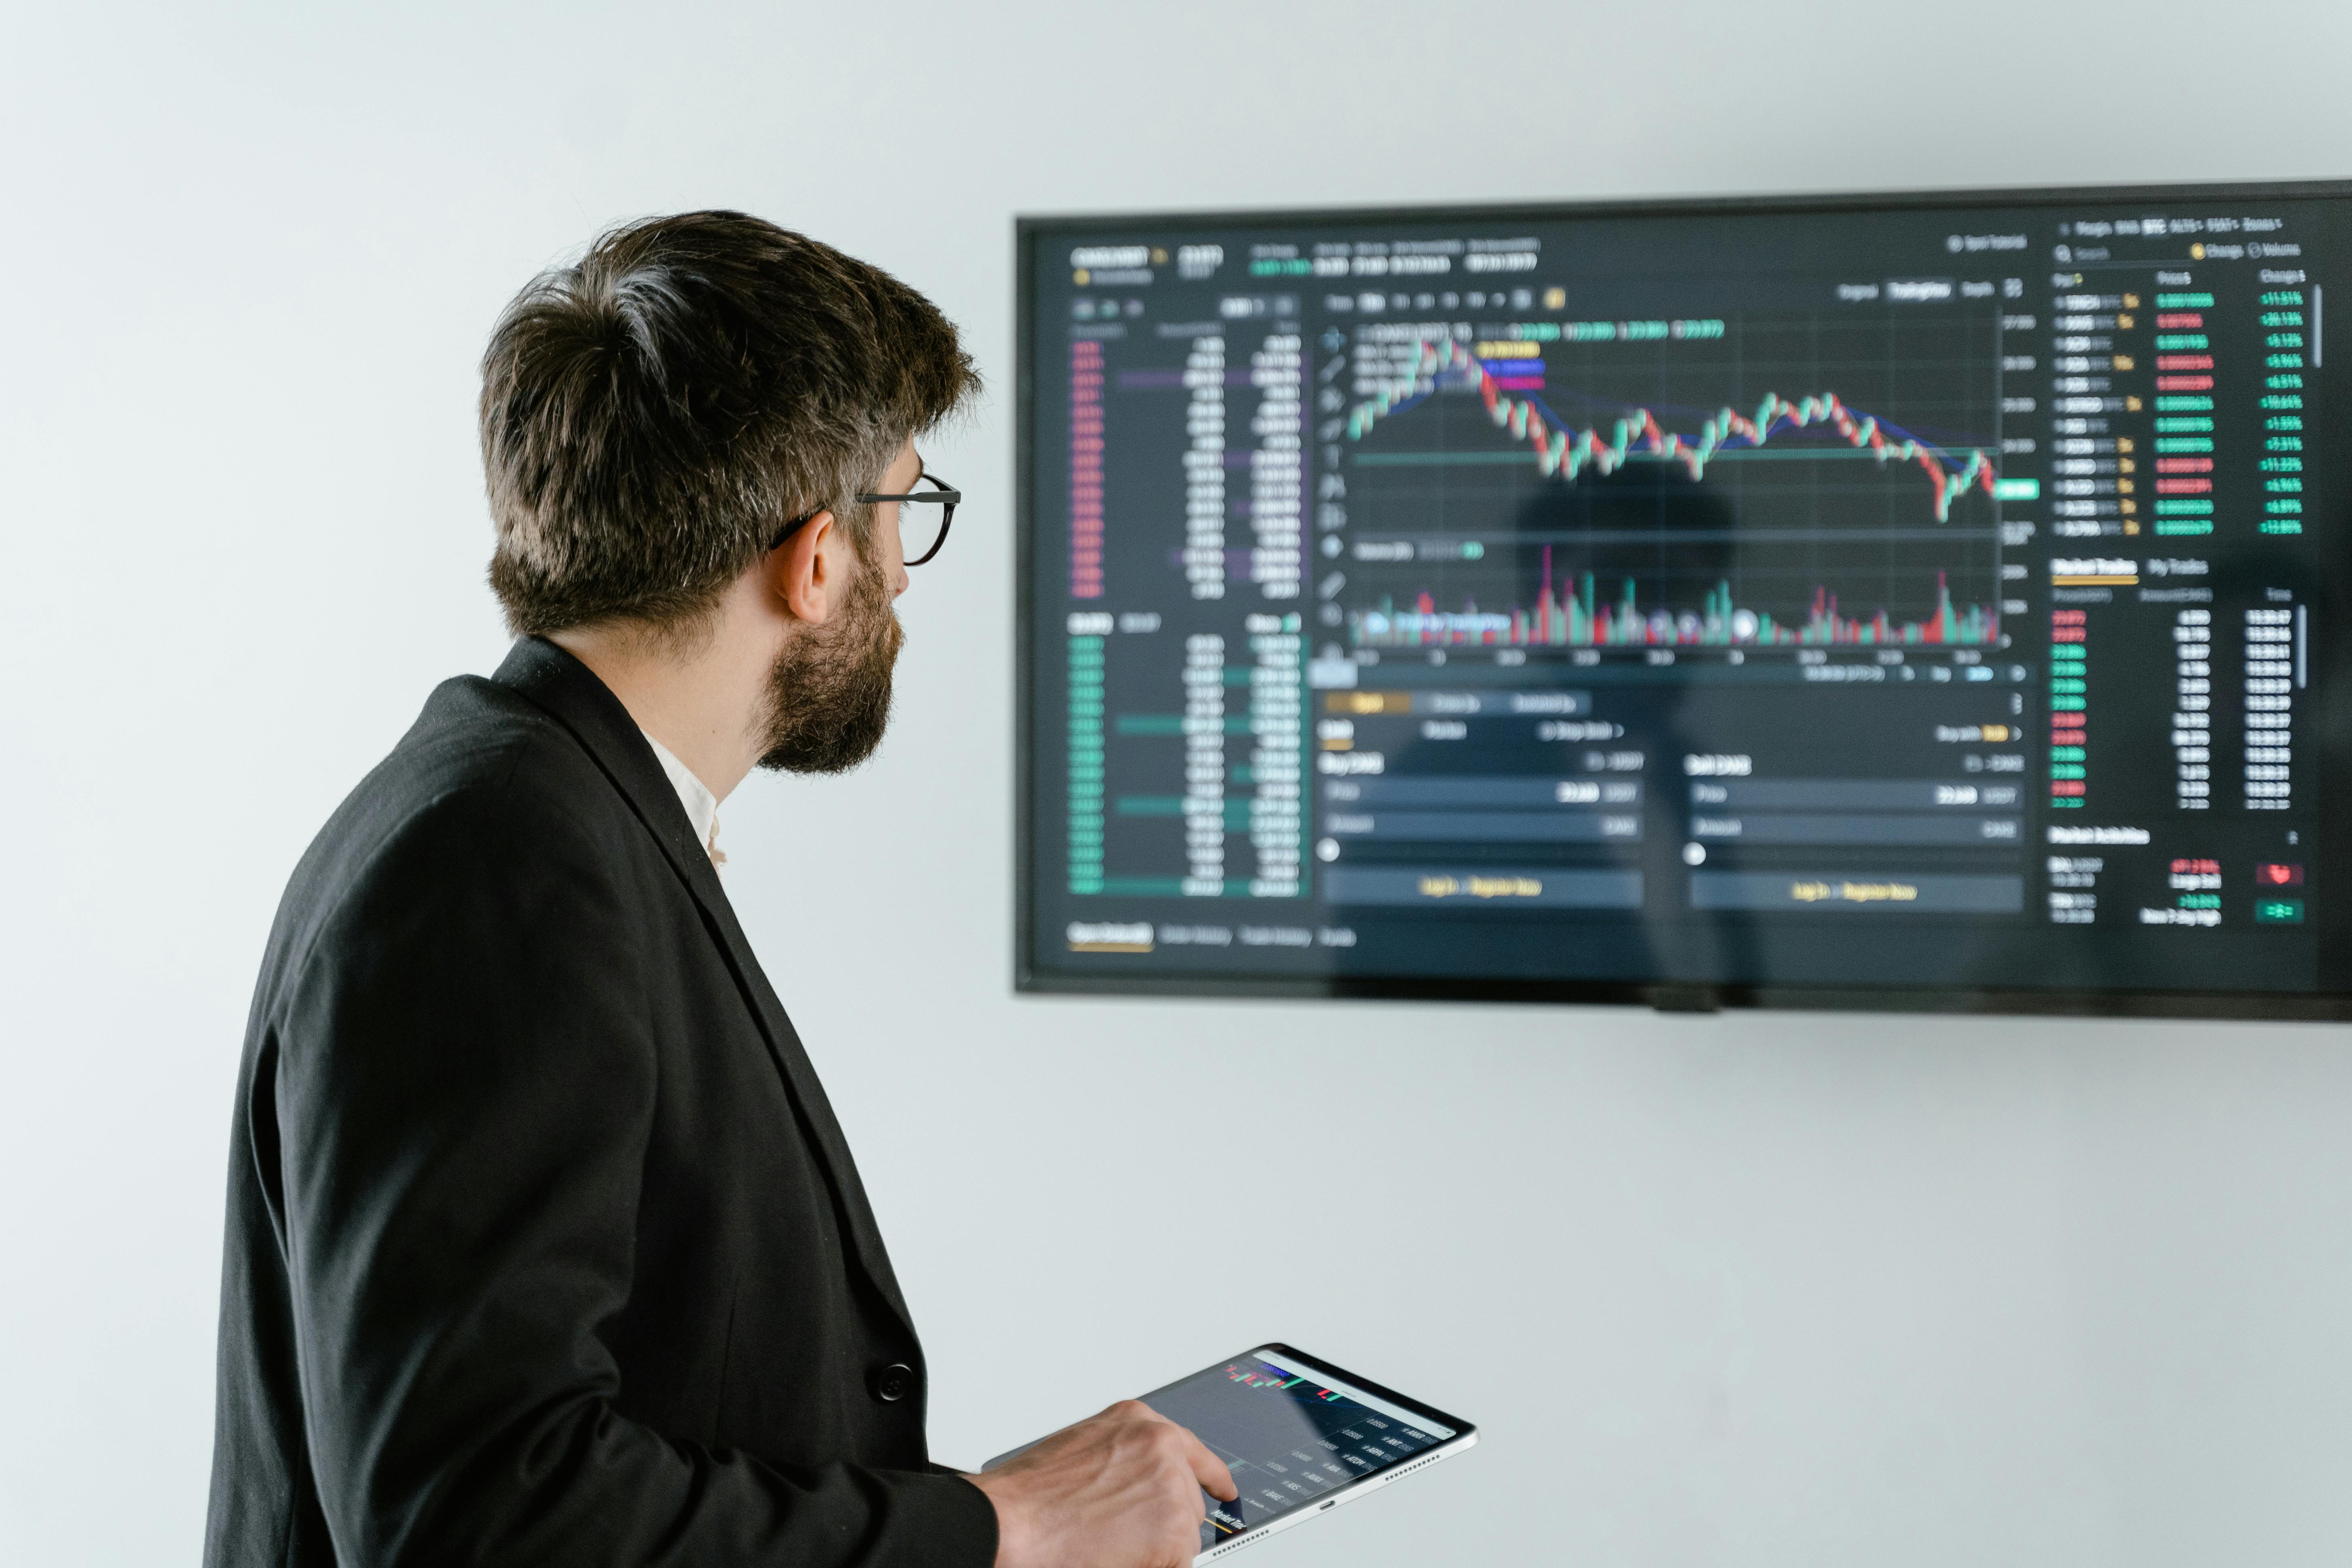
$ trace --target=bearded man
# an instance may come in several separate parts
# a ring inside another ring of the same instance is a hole
[[[891,603],[944,542],[957,492],[923,473],[914,441],[975,395],[979,381],[951,324],[914,289],[824,246],[739,214],[712,211],[627,226],[524,289],[498,324],[484,362],[480,429],[496,543],[488,578],[519,641],[493,677],[453,679],[329,822],[295,870],[265,953],[234,1110],[208,1565],[580,1564],[1175,1568],[1196,1552],[1203,1488],[1232,1497],[1225,1468],[1189,1434],[1136,1404],[1117,1405],[981,1478],[929,1462],[924,1359],[842,1131],[719,883],[717,807],[754,768],[826,773],[855,767],[882,738],[900,634]]]

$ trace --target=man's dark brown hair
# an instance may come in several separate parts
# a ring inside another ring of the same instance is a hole
[[[483,360],[480,434],[497,542],[488,577],[514,633],[539,634],[622,618],[668,629],[698,621],[792,518],[830,508],[862,551],[871,515],[851,498],[873,488],[908,438],[932,428],[978,392],[980,378],[953,326],[928,300],[885,272],[809,238],[737,212],[708,211],[642,221],[607,231],[577,263],[537,277],[501,315]]]

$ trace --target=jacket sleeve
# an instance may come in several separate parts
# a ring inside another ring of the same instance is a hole
[[[658,1084],[631,910],[583,829],[549,803],[524,812],[510,791],[478,789],[444,798],[389,837],[321,929],[278,1011],[277,1111],[304,1416],[318,1490],[340,1560],[355,1564],[791,1565],[794,1568],[991,1568],[996,1547],[994,1510],[982,1492],[954,1476],[833,1465],[801,1470],[667,1436],[617,1414],[618,1370],[597,1331],[624,1308],[630,1287],[642,1158]]]

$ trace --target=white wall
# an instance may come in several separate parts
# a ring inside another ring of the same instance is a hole
[[[964,1463],[1263,1336],[1286,1336],[1457,1407],[1486,1426],[1480,1452],[1266,1549],[1288,1563],[2045,1566],[2340,1563],[2351,1552],[2352,1041],[2342,1029],[1745,1016],[1683,1020],[1603,1010],[1021,1001],[1009,992],[1011,214],[1022,211],[2345,174],[2343,5],[982,5],[909,0],[894,6],[407,6],[371,19],[298,6],[13,6],[0,41],[0,1562],[47,1565],[192,1562],[202,1530],[226,1127],[247,990],[277,894],[302,844],[443,676],[499,658],[470,415],[475,358],[498,306],[533,270],[620,216],[737,205],[829,238],[927,289],[969,330],[996,389],[984,416],[933,456],[976,499],[909,600],[902,719],[878,762],[843,783],[753,781],[726,809],[730,888],[835,1092],[932,1352],[936,1449]]]

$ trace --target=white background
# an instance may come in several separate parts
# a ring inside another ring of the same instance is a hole
[[[841,783],[752,780],[724,809],[730,889],[835,1092],[929,1343],[936,1452],[964,1463],[1265,1337],[1283,1336],[1466,1413],[1486,1434],[1474,1455],[1265,1548],[1269,1563],[2000,1565],[2317,1564],[2352,1557],[2352,1041],[2341,1028],[1743,1016],[1686,1020],[1600,1009],[1024,1001],[1010,993],[1011,215],[1031,211],[2345,174],[2352,7],[2304,5],[1432,5],[507,6],[38,6],[18,3],[0,37],[0,1562],[42,1565],[192,1563],[202,1537],[226,1134],[247,995],[277,895],[302,845],[444,677],[499,659],[472,417],[476,356],[499,306],[531,273],[620,216],[726,204],[807,230],[904,275],[963,323],[992,384],[984,414],[930,454],[974,498],[908,599],[899,723],[877,763]]]

